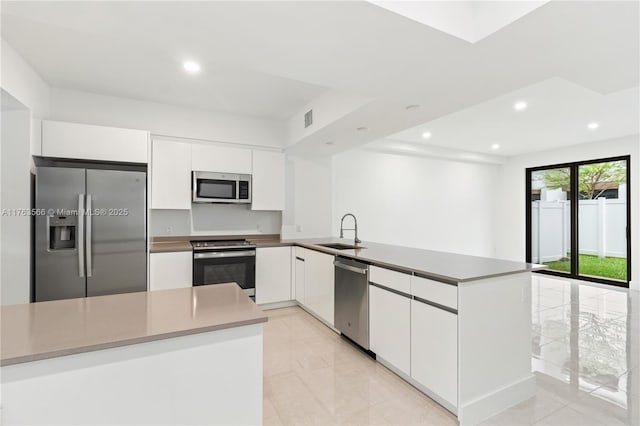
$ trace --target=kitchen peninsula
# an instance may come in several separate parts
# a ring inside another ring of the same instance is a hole
[[[262,335],[267,316],[233,283],[219,285],[72,299],[2,307],[2,423],[9,424],[259,424],[262,420]]]
[[[152,266],[154,255],[171,256],[172,249],[181,257],[190,247],[189,241],[201,238],[246,239],[256,247],[256,302],[266,309],[294,305],[300,306],[330,328],[336,329],[334,306],[341,302],[334,292],[334,259],[347,258],[368,265],[368,314],[370,346],[378,361],[456,415],[462,424],[473,424],[531,397],[535,390],[535,380],[530,367],[531,299],[531,272],[544,267],[539,265],[369,242],[365,241],[357,246],[351,245],[353,240],[333,238],[283,240],[277,236],[239,235],[217,236],[157,237],[151,245]]]

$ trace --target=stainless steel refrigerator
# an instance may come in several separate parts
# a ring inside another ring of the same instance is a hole
[[[58,167],[36,167],[35,220],[35,302],[42,301],[142,291],[146,291],[146,172]]]

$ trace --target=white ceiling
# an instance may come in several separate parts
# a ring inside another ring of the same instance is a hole
[[[281,119],[286,119],[329,89],[374,99],[369,103],[308,134],[292,149],[312,155],[328,155],[370,142],[478,105],[478,113],[501,129],[505,154],[517,125],[499,125],[505,115],[486,116],[501,111],[497,103],[501,97],[542,84],[541,93],[531,92],[553,107],[554,113],[536,115],[531,103],[529,127],[537,116],[543,126],[552,114],[559,122],[581,112],[605,111],[610,103],[630,88],[638,88],[640,40],[638,25],[639,3],[626,1],[548,2],[473,43],[364,1],[334,2],[152,2],[2,2],[2,36],[52,85],[106,94]],[[552,95],[544,96],[544,84],[565,81],[563,96],[577,96],[603,105],[570,110],[556,108]],[[548,146],[574,143],[582,137],[571,125],[557,126]],[[469,135],[451,134],[450,141],[461,149],[484,151],[484,142],[466,141]],[[608,131],[605,123],[622,126],[615,132],[626,131],[628,122],[606,118],[575,117],[575,123],[602,119],[601,136]],[[186,58],[199,60],[204,70],[200,76],[188,76],[179,67]],[[473,2],[479,14],[491,11],[493,2]],[[522,141],[513,152],[538,149],[538,142],[527,149]],[[405,105],[420,104],[418,110],[406,111]],[[360,125],[368,127],[367,131],[355,132]],[[455,125],[468,125],[459,119]]]
[[[510,24],[535,9],[549,1],[528,1],[524,0],[512,1],[478,1],[468,0],[446,1],[419,1],[385,0],[381,1],[369,0],[371,3],[416,21],[440,30],[470,42],[474,43]]]
[[[529,86],[389,136],[393,140],[505,156],[514,156],[534,151],[547,150],[559,146],[589,142],[639,133],[640,95],[638,87],[631,88],[607,94],[601,94],[560,78],[551,78],[540,83]],[[527,109],[520,111],[514,110],[514,104],[519,101],[527,102]],[[600,124],[597,130],[591,130],[586,127],[591,121]],[[497,151],[490,147],[495,142],[501,146]],[[427,141],[421,136],[427,131],[431,136]]]
[[[139,28],[134,34],[120,34],[117,25],[108,25],[109,18],[117,18],[120,9],[97,4],[25,2],[29,4],[3,4],[2,25],[2,36],[20,52],[51,86],[149,101],[179,105],[282,120],[287,118],[326,89],[319,86],[260,72],[227,63],[200,43],[181,43],[177,40],[163,45],[154,41],[158,32],[170,33],[169,28],[162,28],[161,21],[153,28]],[[201,73],[194,75],[184,73],[182,62],[194,59],[201,64]],[[177,24],[188,25],[189,20],[185,19]],[[104,11],[106,24],[100,23]],[[82,21],[86,25],[74,25]],[[150,8],[146,13],[153,14]]]

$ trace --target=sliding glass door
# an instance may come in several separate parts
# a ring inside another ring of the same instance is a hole
[[[527,261],[547,265],[546,273],[623,286],[628,286],[630,274],[630,244],[629,235],[630,219],[629,156],[533,168],[527,170]]]
[[[571,272],[571,184],[571,167],[566,167],[539,170],[531,172],[531,188],[529,192],[531,199],[530,205],[531,211],[531,233],[532,239],[531,243],[532,255],[530,261],[534,263],[546,263],[551,270],[567,274]]]

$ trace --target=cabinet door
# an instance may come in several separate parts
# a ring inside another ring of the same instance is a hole
[[[234,173],[243,174],[252,174],[252,165],[251,150],[247,149],[220,146],[199,144],[193,144],[192,149],[192,170],[197,171]]]
[[[151,171],[151,209],[191,209],[191,144],[168,141],[154,140],[153,145]]]
[[[457,315],[452,313],[413,299],[411,309],[411,377],[452,405],[457,408]]]
[[[305,259],[300,255],[302,254],[297,254],[298,250],[293,250],[296,252],[295,261],[295,269],[294,273],[295,285],[295,297],[297,302],[304,305],[305,303]]]
[[[369,290],[370,348],[377,355],[405,374],[409,375],[411,364],[410,360],[411,332],[411,300],[408,296],[404,296],[370,285]]]
[[[291,300],[291,247],[273,247],[271,248],[258,248],[256,251],[256,303],[271,303]]]
[[[284,154],[276,152],[258,151],[253,150],[252,179],[252,199],[251,210],[263,210],[280,211],[284,210],[285,198],[285,158]]]
[[[192,252],[187,251],[183,252],[174,252],[150,253],[150,280],[149,291],[179,288],[186,288],[192,286],[192,263],[193,261]]]
[[[334,256],[310,250],[305,250],[305,300],[304,305],[326,322],[333,326],[334,322]]]
[[[42,121],[42,155],[48,157],[109,161],[141,163],[148,163],[148,148],[149,132],[141,130],[126,129],[65,122],[49,121]]]

